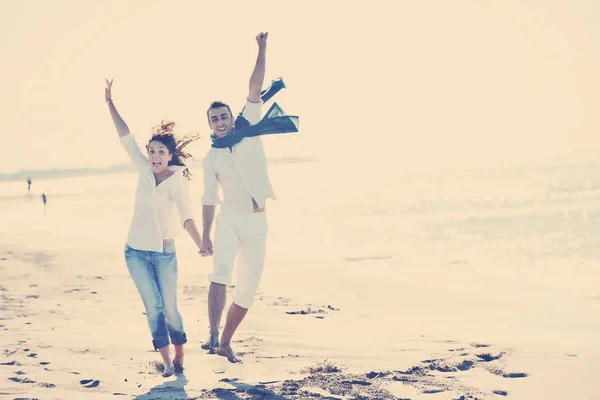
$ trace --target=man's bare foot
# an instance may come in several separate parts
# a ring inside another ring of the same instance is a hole
[[[242,360],[236,356],[236,355],[229,344],[222,344],[217,348],[216,352],[218,355],[226,357],[232,363],[238,363],[242,362]]]
[[[209,354],[216,354],[217,349],[219,346],[218,333],[215,335],[211,335],[209,339],[206,343],[202,344],[201,347],[204,350],[208,350]]]

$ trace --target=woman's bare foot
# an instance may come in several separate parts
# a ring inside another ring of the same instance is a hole
[[[174,371],[173,365],[170,356],[169,346],[168,345],[158,349],[163,359],[163,363],[164,369],[162,375],[164,377],[168,377],[172,375],[173,375]]]
[[[174,372],[175,374],[179,374],[183,372],[184,370],[183,364],[183,360],[180,362],[176,360],[173,361]]]
[[[175,373],[179,373],[183,372],[184,352],[184,350],[183,345],[175,345],[175,355],[173,361],[174,371]]]
[[[226,357],[232,363],[237,363],[242,362],[242,360],[236,356],[236,355],[229,344],[222,344],[217,348],[216,352],[218,355]]]
[[[162,374],[162,377],[169,377],[173,375],[174,373],[174,367],[172,364],[168,365],[165,364],[164,366],[164,370]]]

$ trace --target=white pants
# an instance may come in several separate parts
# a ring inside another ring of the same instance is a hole
[[[233,302],[239,306],[245,308],[251,308],[262,275],[266,251],[266,238],[268,230],[268,226],[265,212],[260,212],[244,215],[238,215],[234,214],[220,215],[216,218],[215,236],[213,246],[213,272],[208,275],[208,281],[231,286],[233,266],[239,251],[239,257],[236,272],[236,287]]]

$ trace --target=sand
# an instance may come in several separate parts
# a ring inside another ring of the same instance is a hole
[[[129,183],[135,176],[119,176],[105,182],[112,189],[80,195],[50,194],[45,216],[35,195],[25,202],[9,196],[1,201],[0,258],[0,397],[10,399],[429,399],[600,399],[595,378],[600,359],[600,269],[593,255],[594,244],[571,234],[574,222],[593,232],[599,215],[593,205],[595,196],[577,196],[577,201],[523,206],[522,216],[511,215],[511,207],[437,212],[423,220],[421,207],[432,207],[432,203],[420,202],[405,208],[339,195],[334,207],[306,197],[292,198],[293,188],[279,190],[280,200],[269,205],[269,254],[255,303],[231,343],[244,362],[236,365],[200,349],[208,334],[207,296],[210,261],[197,255],[188,237],[176,239],[180,265],[179,304],[188,338],[184,373],[164,379],[160,374],[159,354],[152,348],[143,307],[123,261],[123,241],[132,204]],[[532,234],[531,219],[546,221]],[[484,230],[477,240],[464,238]],[[68,187],[78,187],[81,182],[69,181]],[[334,196],[332,188],[322,196]]]

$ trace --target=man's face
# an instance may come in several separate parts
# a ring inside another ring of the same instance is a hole
[[[224,137],[232,131],[233,127],[233,120],[231,115],[227,107],[216,108],[210,109],[208,113],[209,121],[209,126],[218,137]]]

